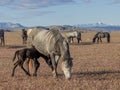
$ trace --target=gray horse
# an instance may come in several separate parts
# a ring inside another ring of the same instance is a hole
[[[79,31],[74,30],[76,31],[63,31],[60,33],[64,34],[62,35],[66,37],[69,43],[73,43],[75,41],[72,39],[76,38],[78,43],[80,43],[81,40],[82,42],[81,37],[81,32]]]
[[[94,35],[93,39],[93,43],[95,43],[96,42],[96,38],[97,39],[97,43],[99,43],[99,40],[102,44],[102,39],[100,38],[105,38],[106,37],[107,38],[107,42],[110,43],[110,33],[108,32],[98,32]]]
[[[28,37],[28,39],[27,43],[28,47],[34,46],[38,51],[44,55],[49,56],[50,56],[53,68],[52,73],[53,71],[53,76],[56,77],[57,77],[57,68],[58,62],[61,56],[62,60],[62,69],[65,75],[66,79],[70,79],[71,77],[72,60],[72,59],[70,55],[69,46],[69,45],[65,38],[64,38],[58,30],[42,30],[39,28],[34,28],[31,32]]]
[[[5,46],[4,34],[4,30],[0,30],[0,36],[1,42],[1,46]]]

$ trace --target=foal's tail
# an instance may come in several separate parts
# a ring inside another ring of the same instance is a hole
[[[17,55],[19,51],[19,50],[15,52],[13,59],[13,62],[15,60]]]

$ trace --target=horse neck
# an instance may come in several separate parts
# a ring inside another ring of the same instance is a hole
[[[61,58],[62,56],[63,60],[65,60],[69,58],[70,58],[70,54],[69,47],[68,43],[66,41],[62,41],[64,42],[59,44],[60,46]]]

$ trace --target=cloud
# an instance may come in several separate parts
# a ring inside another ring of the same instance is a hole
[[[67,4],[71,3],[75,3],[75,1],[73,0],[0,0],[0,6],[4,6],[2,5],[7,6],[12,8],[23,9],[32,9],[36,8],[47,7],[57,5]]]
[[[10,17],[4,16],[4,20],[5,19],[12,20],[10,19],[16,20],[27,19],[31,19],[32,18],[41,16],[51,14],[56,12],[54,11],[25,11],[27,12],[20,13],[15,16],[17,17],[9,16]]]
[[[82,0],[83,2],[88,3],[92,2],[92,0]]]
[[[15,0],[0,0],[0,6],[8,5],[9,4]]]
[[[35,17],[45,15],[55,13],[55,11],[30,11],[32,12],[28,12],[24,13],[24,17],[25,16],[27,16],[27,18],[30,17],[28,18]],[[26,18],[26,17],[25,17],[25,18]]]

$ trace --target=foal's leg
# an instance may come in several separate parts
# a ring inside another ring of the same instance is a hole
[[[53,72],[53,68],[52,64],[51,59],[47,57],[43,57],[46,62]]]
[[[18,65],[22,68],[21,69],[26,73],[26,75],[30,76],[30,73],[25,70],[23,66],[23,63],[25,62],[20,62],[22,63]]]
[[[29,72],[26,71],[23,67],[23,65],[24,61],[22,60],[18,60],[14,65],[14,67],[12,72],[12,76],[14,76],[14,73],[17,66],[19,65],[21,68],[26,74],[27,75],[31,76],[30,75]]]
[[[40,65],[40,64],[37,59],[36,57],[34,60],[34,64],[35,68],[33,69],[35,69],[33,75],[33,76],[37,76],[37,71]]]
[[[26,71],[30,73],[29,68],[29,63],[30,59],[28,58],[27,58],[24,63],[24,65],[26,69]]]
[[[20,61],[19,60],[14,64],[14,68],[13,68],[11,76],[14,76],[14,73],[17,66],[19,65]]]

